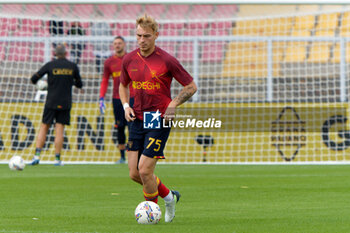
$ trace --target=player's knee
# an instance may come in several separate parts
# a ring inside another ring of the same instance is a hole
[[[153,176],[153,171],[150,169],[143,167],[142,166],[139,170],[139,174],[142,180],[146,180],[146,179],[154,177]]]
[[[133,181],[137,182],[141,179],[140,178],[138,171],[136,171],[130,170],[129,172],[129,176]]]

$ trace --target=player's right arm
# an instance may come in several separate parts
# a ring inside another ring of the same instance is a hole
[[[36,84],[40,78],[41,79],[47,72],[48,74],[48,63],[44,65],[39,71],[34,74],[33,75],[31,78],[31,82],[34,84]]]
[[[122,102],[125,114],[125,117],[128,122],[133,121],[136,119],[135,114],[133,110],[129,105],[129,94],[130,96],[129,89],[129,84],[125,86],[121,81],[119,88],[119,94],[121,102]]]
[[[121,102],[123,105],[124,110],[125,114],[125,118],[128,122],[133,121],[136,119],[135,114],[133,110],[129,105],[130,94],[129,87],[131,80],[126,68],[125,59],[124,59],[122,63],[122,67],[121,72],[119,90],[119,94]]]

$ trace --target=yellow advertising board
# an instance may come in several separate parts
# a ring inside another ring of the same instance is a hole
[[[349,112],[346,104],[262,104],[187,104],[177,110],[178,121],[184,120],[181,116],[213,121],[218,121],[222,123],[220,129],[208,127],[186,129],[177,127],[173,127],[165,150],[166,162],[200,162],[204,161],[221,163],[250,162],[290,162],[350,161],[350,134],[348,123]],[[98,103],[79,103],[73,105],[71,113],[71,125],[66,128],[62,156],[65,161],[104,162],[114,162],[120,157],[117,145],[117,139],[113,134],[114,118],[111,104],[107,105],[106,115],[99,115]],[[35,141],[41,120],[43,107],[43,103],[0,103],[0,160],[8,160],[13,154],[21,154],[26,160],[30,160],[35,150]],[[50,130],[41,158],[44,162],[54,160],[54,131]]]

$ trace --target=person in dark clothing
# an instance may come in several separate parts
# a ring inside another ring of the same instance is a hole
[[[56,20],[50,20],[49,23],[49,32],[51,36],[64,36],[64,22],[58,18],[62,17],[62,9],[59,7],[57,7],[56,10],[54,17],[58,19]],[[56,47],[56,42],[52,43],[54,50]]]
[[[70,112],[72,105],[72,87],[73,85],[81,89],[83,85],[80,75],[79,69],[76,64],[66,59],[66,55],[67,53],[64,45],[58,44],[55,50],[56,59],[47,63],[37,72],[31,77],[31,83],[36,84],[46,73],[48,76],[48,92],[43,114],[42,121],[36,143],[36,148],[35,155],[31,163],[33,165],[39,164],[40,160],[40,154],[46,140],[46,136],[51,124],[55,123],[55,150],[56,160],[55,165],[62,165],[60,155],[63,146],[64,126],[70,124]]]
[[[81,55],[83,50],[85,46],[83,42],[79,41],[69,42],[70,46],[70,60],[77,64],[79,64]],[[71,27],[67,32],[67,35],[70,36],[82,36],[85,34],[83,29],[80,23],[78,22],[72,22]]]

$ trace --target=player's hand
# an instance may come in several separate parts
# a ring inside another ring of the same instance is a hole
[[[127,107],[124,111],[125,111],[125,117],[128,122],[133,121],[136,119],[135,113],[134,112],[132,108],[131,107]]]
[[[167,108],[164,114],[165,125],[166,124],[170,123],[168,122],[174,119],[175,117],[175,115],[176,107],[171,104],[173,103],[170,103]]]
[[[102,115],[104,115],[106,108],[104,101],[104,97],[101,97],[99,101],[99,107],[101,116]]]

